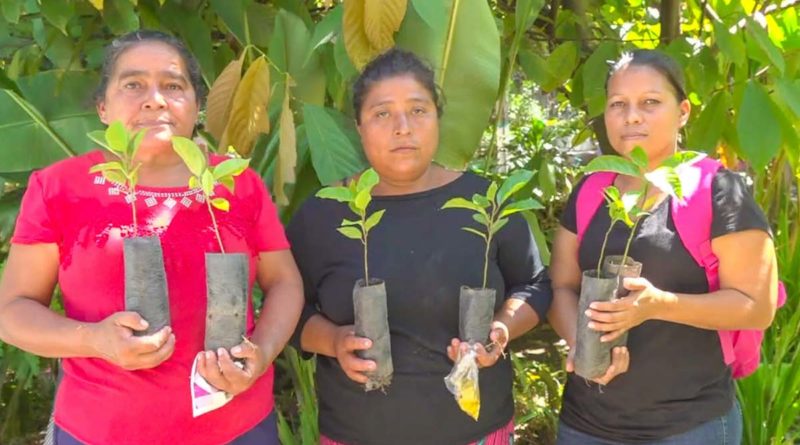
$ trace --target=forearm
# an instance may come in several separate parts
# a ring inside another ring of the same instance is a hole
[[[503,323],[506,327],[508,331],[508,340],[514,339],[522,335],[526,332],[534,328],[540,321],[539,317],[532,307],[522,299],[514,298],[509,298],[504,303],[501,309],[495,315],[495,321]]]
[[[705,329],[720,330],[765,329],[770,323],[774,314],[774,306],[767,303],[759,303],[738,290],[732,289],[724,289],[706,294],[679,294],[667,292],[663,292],[653,303],[652,319],[674,322]]]
[[[0,308],[0,340],[36,355],[47,357],[99,357],[94,340],[93,331],[94,323],[81,322],[67,318],[54,312],[40,302],[29,298],[14,298]]]
[[[262,310],[251,339],[264,353],[268,363],[272,363],[285,346],[292,334],[299,318],[303,303],[302,294],[302,284],[289,279],[287,282],[279,282],[270,287],[266,292]]]
[[[301,335],[301,346],[304,351],[323,355],[331,357],[336,357],[335,348],[335,339],[338,334],[339,326],[335,324],[319,313],[310,317],[303,328]]]
[[[578,308],[578,295],[574,290],[563,288],[554,288],[553,292],[554,298],[547,316],[550,324],[554,329],[558,335],[566,341],[568,345],[573,346],[575,343],[575,338],[577,330]]]

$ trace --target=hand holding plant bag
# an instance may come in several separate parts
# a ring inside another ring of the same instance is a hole
[[[137,336],[154,334],[170,324],[170,313],[166,274],[164,266],[161,242],[158,236],[140,236],[136,206],[137,197],[138,171],[141,163],[134,165],[134,160],[146,131],[141,130],[132,136],[120,121],[113,121],[106,130],[91,131],[87,136],[118,160],[93,165],[89,172],[102,174],[104,179],[114,184],[125,197],[125,201],[131,206],[132,223],[131,230],[121,227],[123,233],[129,233],[123,240],[123,258],[125,274],[124,292],[125,298],[125,310],[135,312],[149,323],[146,329],[132,332]]]
[[[474,194],[471,200],[459,197],[448,200],[442,209],[460,208],[474,211],[473,219],[483,226],[482,230],[462,226],[463,230],[481,237],[485,242],[483,277],[482,287],[476,289],[465,286],[461,287],[459,310],[459,338],[469,344],[468,350],[463,355],[460,348],[453,369],[445,378],[445,383],[449,391],[453,393],[461,409],[477,421],[480,409],[480,397],[478,377],[478,354],[487,340],[494,314],[495,300],[495,289],[486,289],[488,270],[489,254],[493,237],[508,223],[508,218],[515,213],[543,207],[540,203],[531,198],[512,203],[508,201],[511,196],[522,188],[532,178],[533,173],[529,171],[520,171],[510,175],[500,187],[493,181],[489,186],[485,195]],[[486,350],[505,346],[493,343],[486,346]]]
[[[374,361],[378,367],[373,371],[365,372],[368,379],[365,385],[366,392],[377,389],[385,390],[390,384],[393,372],[385,283],[382,279],[370,278],[368,264],[368,234],[381,220],[385,210],[380,210],[368,215],[367,210],[372,198],[371,191],[379,182],[379,175],[371,168],[361,174],[358,181],[351,181],[349,186],[328,187],[320,190],[316,196],[347,203],[352,212],[360,218],[353,220],[344,219],[337,230],[346,237],[361,241],[363,245],[364,263],[364,278],[357,281],[354,287],[353,296],[355,331],[356,336],[368,338],[372,341],[372,347],[366,350],[358,350],[357,354],[360,358]]]
[[[639,222],[645,217],[658,201],[659,195],[647,197],[653,186],[675,199],[682,199],[682,190],[679,167],[696,159],[700,153],[681,151],[668,158],[652,171],[648,171],[649,160],[644,150],[638,146],[631,151],[629,159],[614,155],[606,155],[595,158],[584,169],[586,173],[605,172],[626,175],[640,180],[641,188],[624,193],[612,185],[602,189],[603,197],[607,203],[611,222],[605,235],[596,269],[583,271],[578,309],[578,319],[574,362],[576,374],[588,379],[595,379],[603,375],[610,365],[612,348],[626,345],[627,335],[623,334],[611,341],[604,342],[600,339],[605,333],[587,328],[591,318],[586,314],[592,303],[600,301],[612,301],[627,295],[622,286],[622,279],[639,277],[643,265],[629,257],[629,250]],[[608,238],[617,222],[622,222],[630,230],[622,256],[604,256]],[[583,195],[579,193],[578,206],[579,221],[584,212]],[[582,238],[582,223],[578,222],[578,241]],[[583,186],[590,190],[591,176]],[[588,219],[582,220],[588,225]]]

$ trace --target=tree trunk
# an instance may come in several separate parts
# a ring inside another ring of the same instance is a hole
[[[680,18],[681,0],[662,0],[660,8],[660,14],[661,34],[660,38],[661,42],[668,44],[677,38],[680,34]]]

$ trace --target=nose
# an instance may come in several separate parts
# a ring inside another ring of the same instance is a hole
[[[408,116],[404,113],[399,113],[396,118],[394,122],[394,134],[398,136],[402,135],[406,135],[410,133],[410,128]]]
[[[642,119],[642,115],[638,109],[637,105],[633,105],[626,107],[625,118],[625,124],[628,125],[633,124],[637,124],[641,123]]]
[[[150,88],[145,98],[143,105],[144,109],[161,109],[166,107],[166,101],[164,95],[159,91],[158,87],[154,87]]]

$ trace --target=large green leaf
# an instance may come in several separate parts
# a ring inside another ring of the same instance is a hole
[[[444,20],[433,27],[420,17],[415,8],[409,8],[405,20],[396,37],[397,46],[410,50],[430,61],[435,69],[437,82],[442,89],[446,102],[445,111],[440,124],[440,143],[436,160],[449,168],[463,169],[478,147],[496,100],[500,77],[501,63],[499,35],[493,14],[486,0],[445,0],[448,12]]]
[[[412,5],[422,19],[433,29],[446,20],[447,11],[445,2],[426,0],[411,0]]]
[[[105,22],[112,31],[116,34],[124,34],[128,32],[133,31],[139,28],[139,19],[130,0],[104,0],[103,7],[103,17]],[[184,20],[188,17],[182,17]]]
[[[306,103],[303,108],[303,116],[313,165],[322,185],[328,185],[351,176],[367,167],[367,163],[363,155],[359,139],[352,122],[340,113],[334,110]]]
[[[747,23],[746,29],[748,37],[753,39],[757,44],[765,53],[769,60],[778,70],[782,74],[785,72],[785,61],[781,52],[770,39],[767,31],[762,28],[760,24],[750,17],[746,17]]]
[[[714,95],[708,104],[704,107],[699,116],[692,124],[689,129],[688,144],[689,147],[707,152],[713,151],[722,135],[725,127],[730,121],[726,118],[729,114],[729,109],[731,102],[730,94],[723,90]]]
[[[725,24],[720,22],[715,21],[713,22],[714,30],[714,36],[721,51],[732,61],[738,65],[743,65],[746,61],[747,54],[745,45],[740,34],[731,34]]]
[[[780,98],[792,111],[799,120],[800,118],[800,79],[793,80],[793,82],[787,79],[780,79],[776,82],[775,86]]]
[[[293,95],[304,102],[320,106],[324,104],[325,90],[325,78],[324,73],[319,64],[319,58],[314,53],[307,57],[307,50],[311,41],[311,33],[303,21],[295,15],[285,10],[281,10],[276,16],[274,32],[270,44],[269,55],[271,60],[280,71],[288,72],[296,84],[292,89]]]
[[[614,172],[620,174],[637,177],[641,176],[641,171],[633,162],[620,156],[614,155],[602,155],[593,159],[582,169],[587,173],[603,171],[608,172]]]
[[[584,63],[583,89],[583,93],[588,111],[589,117],[595,117],[601,114],[604,110],[606,97],[605,84],[606,78],[611,64],[617,56],[617,52],[618,44],[610,42],[603,42]]]
[[[781,143],[781,129],[775,113],[775,108],[765,88],[756,81],[750,81],[745,90],[737,122],[737,130],[741,151],[745,158],[757,169],[763,168],[778,153]]]
[[[211,86],[216,78],[216,68],[213,55],[213,44],[211,38],[211,29],[204,22],[199,14],[184,7],[179,6],[176,2],[168,2],[161,10],[161,19],[174,30],[177,30],[183,40],[197,59],[207,86]]]
[[[84,152],[92,149],[93,145],[86,136],[87,132],[102,127],[94,109],[85,106],[97,81],[94,73],[80,72],[59,73],[54,71],[46,71],[33,76],[20,78],[17,85],[24,96],[17,95],[11,90],[0,90],[0,132],[3,136],[4,147],[0,152],[0,169],[4,172],[23,172],[43,167],[73,154]]]
[[[48,21],[65,35],[67,35],[66,26],[70,19],[75,14],[75,3],[69,0],[50,0],[41,2],[41,12]]]

